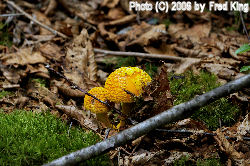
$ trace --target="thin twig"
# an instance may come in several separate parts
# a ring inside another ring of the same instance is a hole
[[[240,12],[240,16],[243,27],[243,29],[245,32],[247,36],[249,43],[250,41],[250,37],[246,28],[245,23],[243,17],[241,9]]]
[[[172,108],[161,113],[138,124],[132,127],[122,131],[116,135],[100,142],[96,144],[69,154],[55,160],[45,165],[46,166],[53,166],[58,165],[62,166],[67,165],[72,165],[85,160],[89,159],[93,157],[109,151],[110,150],[127,143],[130,141],[135,139],[159,127],[168,123],[182,119],[187,117],[191,115],[199,108],[217,99],[230,94],[237,91],[250,85],[250,73],[236,80],[230,82],[217,88],[210,91],[202,95],[198,96],[191,100],[173,107]]]
[[[0,17],[5,17],[16,16],[25,15],[21,13],[12,13],[10,14],[1,14]]]
[[[10,5],[14,8],[20,12],[28,18],[40,26],[51,32],[55,35],[56,35],[60,36],[64,38],[68,38],[67,36],[62,33],[55,30],[44,24],[40,22],[34,18],[29,14],[27,13],[12,1],[10,1],[6,0],[6,3]]]
[[[163,59],[177,61],[181,61],[185,60],[185,58],[172,56],[167,55],[155,54],[142,53],[136,52],[130,52],[114,51],[104,50],[102,49],[94,48],[94,52],[96,53],[100,53],[112,55],[123,56],[132,56],[144,58],[150,58]]]
[[[188,135],[193,134],[198,134],[208,136],[215,136],[218,134],[214,133],[210,133],[202,131],[197,131],[199,132],[194,131],[184,130],[174,130],[160,129],[156,129],[156,131],[158,131],[170,133],[174,133],[185,134],[190,134]],[[225,136],[226,139],[234,140],[238,140],[236,139],[238,138],[234,137]],[[250,137],[242,137],[242,139],[246,141],[250,141]]]

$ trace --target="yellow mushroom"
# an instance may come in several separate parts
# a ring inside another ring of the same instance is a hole
[[[97,120],[98,120],[106,125],[106,127],[112,127],[112,126],[108,117],[108,113],[109,109],[106,105],[98,101],[92,97],[87,95],[85,95],[84,102],[84,107],[85,109],[90,111],[97,114],[96,115]],[[101,100],[105,102],[106,100],[107,102],[106,94],[107,96],[107,90],[105,88],[101,87],[94,87],[96,88],[92,88],[88,93],[92,94],[92,95]]]
[[[110,74],[107,79],[105,83],[105,88],[106,88],[108,92],[106,98],[110,101],[117,103],[121,103],[122,107],[122,113],[126,115],[128,115],[131,108],[131,104],[128,103],[134,103],[134,96],[139,97],[143,92],[144,87],[151,82],[151,78],[146,72],[142,70],[137,67],[121,67]],[[120,124],[117,125],[117,129],[118,128],[124,125],[124,118],[122,118]]]
[[[142,94],[144,86],[145,87],[150,81],[151,83],[151,78],[146,72],[142,70],[137,67],[121,67],[110,74],[107,79],[105,83],[105,88],[108,90],[107,97],[108,100],[116,103],[121,103],[119,102],[125,103],[129,103],[134,102],[134,98],[133,95],[138,97]]]

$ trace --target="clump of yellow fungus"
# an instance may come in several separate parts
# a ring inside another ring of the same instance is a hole
[[[130,103],[134,101],[133,99],[133,95],[138,97],[142,94],[144,86],[145,87],[150,81],[151,83],[151,78],[146,72],[142,70],[137,67],[121,67],[110,74],[105,83],[105,87],[108,91],[107,96],[106,96],[108,100],[117,103]]]
[[[139,97],[143,93],[143,89],[147,86],[147,84],[151,82],[151,78],[146,72],[142,70],[137,67],[121,67],[110,74],[107,79],[105,83],[105,87],[97,87],[93,88],[88,92],[103,101],[107,101],[117,103],[122,103],[122,114],[128,115],[130,108],[129,102],[130,103],[134,102],[134,96]],[[89,110],[97,115],[97,118],[107,126],[116,129],[118,129],[125,124],[125,117],[122,117],[120,123],[116,126],[112,125],[109,120],[107,114],[109,108],[104,104],[91,97],[92,96],[85,95],[84,102],[84,106],[86,110]]]

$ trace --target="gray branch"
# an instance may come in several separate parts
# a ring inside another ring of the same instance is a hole
[[[53,161],[51,163],[45,164],[45,166],[64,165],[71,165],[91,158],[95,156],[99,155],[124,144],[141,136],[165,124],[185,118],[189,116],[194,113],[196,109],[201,107],[217,99],[230,94],[250,85],[250,73],[236,80],[230,82],[224,85],[210,91],[202,95],[198,96],[191,100],[173,107],[170,109],[159,114],[136,125],[121,132],[116,135],[109,138],[96,144],[71,153],[67,155]]]
[[[139,57],[144,58],[150,58],[163,59],[177,61],[183,61],[188,58],[185,58],[179,57],[167,55],[155,54],[144,53],[136,52],[131,52],[115,51],[104,50],[102,49],[94,48],[94,52],[96,53],[100,53],[108,55],[125,56]],[[199,59],[197,58],[192,58],[195,59]]]

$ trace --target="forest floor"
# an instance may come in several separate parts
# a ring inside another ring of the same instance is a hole
[[[94,87],[104,86],[106,80],[110,73],[121,67],[137,66],[149,74],[153,81],[141,96],[137,97],[131,108],[130,118],[140,122],[168,109],[249,73],[249,41],[245,31],[250,31],[249,12],[195,11],[176,11],[163,12],[130,10],[128,0],[94,0],[90,1],[70,0],[60,0],[32,1],[26,0],[10,1],[6,0],[0,2],[0,139],[0,163],[20,165],[26,164],[40,165],[114,135],[123,130],[132,126],[129,122],[120,127],[118,131],[113,129],[107,134],[107,126],[99,121],[94,113],[89,112],[83,107],[85,95],[79,88],[88,91]],[[192,116],[177,122],[168,124],[106,154],[88,161],[85,165],[246,165],[250,163],[249,124],[249,87],[217,100],[197,110]],[[115,112],[109,112],[109,120],[113,123],[119,122],[123,118]],[[54,70],[62,74],[69,80],[79,86],[77,89],[69,84],[66,79],[58,76],[55,72],[48,70],[48,66]],[[241,53],[235,54],[241,46]],[[15,130],[17,124],[22,127]],[[54,150],[54,156],[49,156]],[[51,128],[51,133],[46,132]],[[86,140],[81,143],[82,138]],[[152,4],[156,3],[148,0]]]

